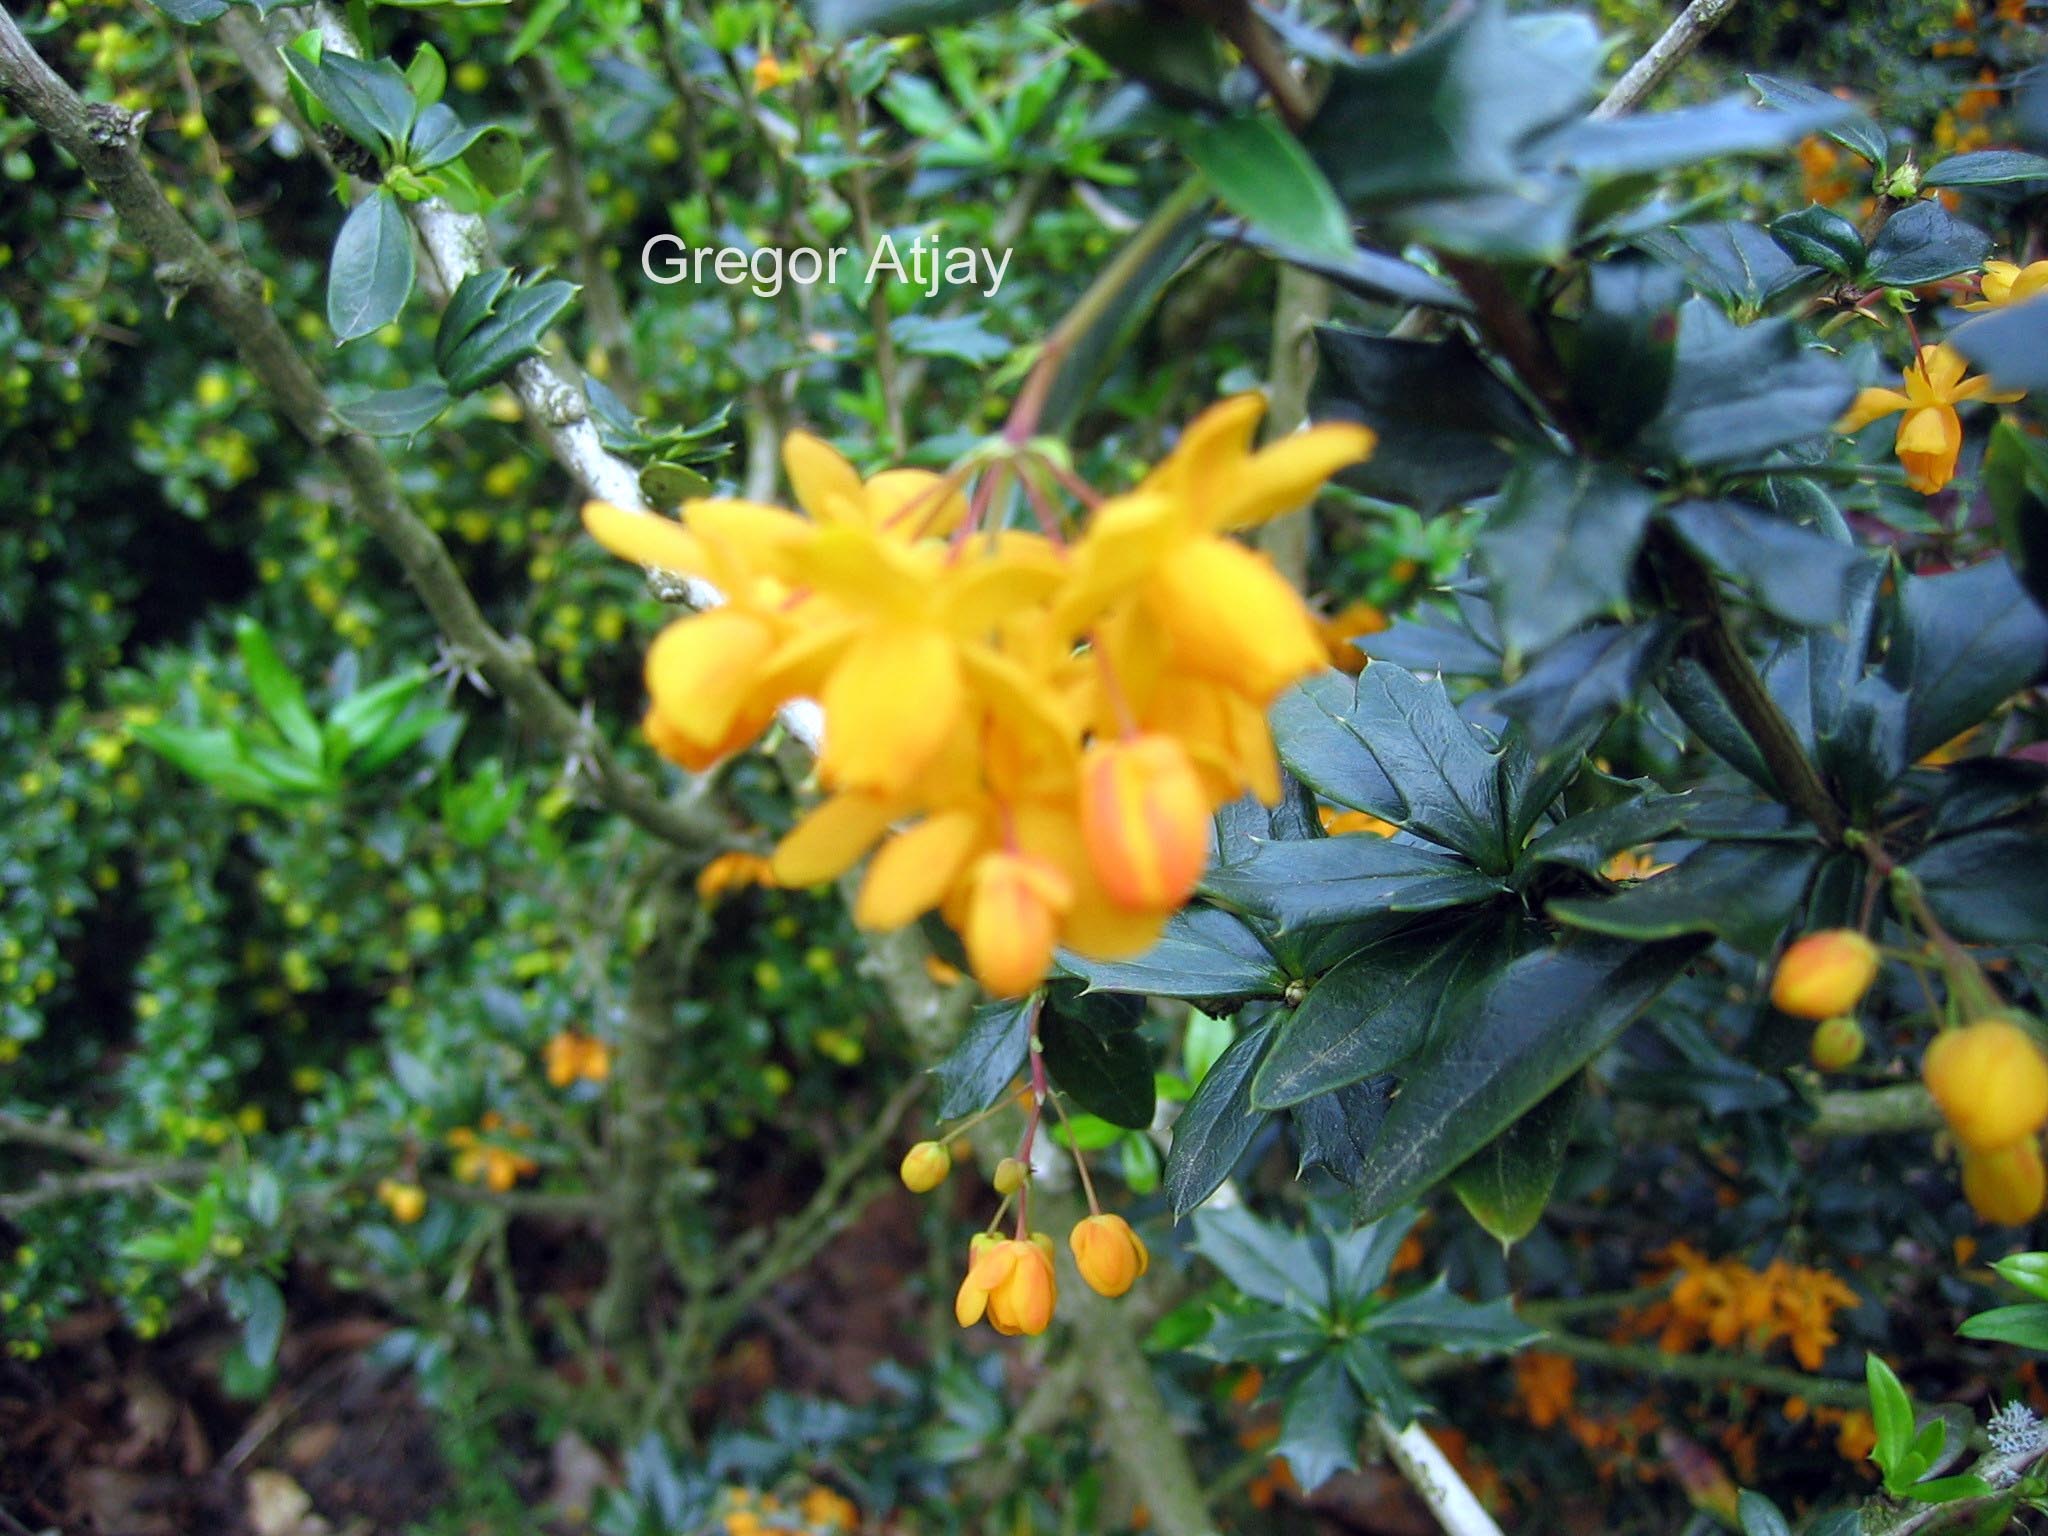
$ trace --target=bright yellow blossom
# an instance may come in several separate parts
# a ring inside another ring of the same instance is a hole
[[[545,1073],[550,1084],[558,1088],[565,1088],[579,1081],[602,1082],[608,1078],[611,1067],[610,1049],[606,1043],[592,1036],[575,1031],[565,1031],[552,1037],[544,1048]]]
[[[1984,1152],[2007,1148],[2038,1133],[2048,1121],[2048,1059],[2025,1028],[2008,1020],[1993,1018],[1942,1032],[1928,1048],[1921,1063],[1924,1081],[1955,1138],[1971,1151]]]
[[[986,1317],[996,1331],[1007,1336],[1036,1335],[1048,1328],[1058,1298],[1050,1238],[1035,1232],[1030,1240],[978,1237],[972,1246],[971,1267],[956,1296],[956,1319],[964,1329]]]
[[[2005,1147],[1987,1151],[1966,1151],[1962,1160],[1962,1191],[1978,1217],[2000,1225],[2021,1226],[2033,1220],[2040,1212],[2048,1192],[2048,1178],[2038,1144],[2030,1138]]]
[[[1077,1269],[1086,1283],[1099,1294],[1111,1298],[1124,1295],[1149,1268],[1149,1255],[1145,1245],[1121,1215],[1098,1213],[1080,1221],[1070,1232],[1070,1243]]]
[[[2015,393],[1993,393],[1990,378],[1980,375],[1966,377],[1967,363],[1947,342],[1922,346],[1915,362],[1903,372],[1903,391],[1872,387],[1862,390],[1846,414],[1836,424],[1836,431],[1851,434],[1886,414],[1903,413],[1895,441],[1895,451],[1906,471],[1909,486],[1929,496],[1943,489],[1953,477],[1963,438],[1957,405],[1974,400],[2003,404],[2022,397]]]
[[[385,1205],[395,1220],[409,1226],[422,1218],[426,1204],[425,1191],[416,1184],[387,1177],[379,1182],[376,1192],[378,1200]]]
[[[1984,263],[1980,299],[1963,303],[1960,307],[1967,310],[1989,310],[2023,302],[2048,292],[2048,258],[2022,266],[2002,260],[1989,260]]]
[[[1862,933],[1851,929],[1830,929],[1806,934],[1789,946],[1779,961],[1772,979],[1771,1001],[1781,1012],[1819,1022],[1853,1010],[1878,976],[1880,957],[1877,949]]]

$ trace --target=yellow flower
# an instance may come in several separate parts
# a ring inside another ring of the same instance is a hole
[[[1982,375],[1966,377],[1966,360],[1945,342],[1923,346],[1915,362],[1903,372],[1903,391],[1866,387],[1835,427],[1838,432],[1853,433],[1884,415],[1904,413],[1895,439],[1895,451],[1906,471],[1909,486],[1929,496],[1943,489],[1953,477],[1962,441],[1962,429],[1956,406],[1975,399],[2002,404],[2022,397],[2017,393],[1993,394],[1990,379]]]
[[[566,1031],[553,1036],[544,1047],[545,1073],[550,1084],[560,1089],[579,1081],[603,1081],[608,1078],[611,1065],[610,1050],[606,1043],[592,1036],[575,1031]]]
[[[425,1191],[416,1184],[387,1178],[380,1181],[376,1191],[378,1200],[384,1204],[398,1223],[410,1225],[418,1221],[424,1213],[426,1202]]]
[[[1992,260],[1984,262],[1980,298],[1960,305],[1965,310],[1989,310],[2023,302],[2048,291],[2048,259],[2033,261],[2023,267],[2008,261]]]
[[[1098,1213],[1080,1221],[1070,1232],[1070,1245],[1077,1269],[1087,1285],[1105,1297],[1119,1297],[1128,1292],[1149,1267],[1149,1255],[1145,1245],[1122,1216]]]
[[[955,1318],[963,1328],[971,1327],[985,1316],[996,1331],[1007,1336],[1040,1334],[1048,1327],[1058,1298],[1050,1238],[1035,1232],[1030,1240],[979,1238],[973,1246],[970,1269],[956,1296]]]
[[[2039,1215],[2048,1192],[2048,1178],[2037,1142],[2027,1138],[2009,1146],[1987,1151],[1966,1151],[1963,1158],[1962,1187],[1967,1201],[1980,1218],[2001,1225],[2020,1227]]]
[[[1876,979],[1880,958],[1876,947],[1861,933],[1847,928],[1812,932],[1795,941],[1779,960],[1772,982],[1771,1001],[1780,1011],[1802,1019],[1825,1020],[1853,1010]]]
[[[1208,858],[1211,808],[1186,749],[1171,735],[1152,733],[1092,746],[1081,763],[1081,828],[1091,861],[1110,899],[1133,910],[1177,909],[1193,894]]]
[[[945,1180],[951,1169],[951,1158],[946,1148],[936,1141],[926,1140],[915,1144],[906,1152],[899,1169],[901,1181],[913,1193],[926,1193],[936,1188]]]
[[[1941,1033],[1927,1049],[1922,1062],[1923,1079],[1957,1140],[1974,1153],[2007,1148],[2036,1134],[2048,1120],[2048,1060],[2027,1030],[2006,1019],[1988,1019]]]
[[[1362,834],[1389,838],[1400,829],[1392,823],[1364,811],[1340,811],[1328,806],[1320,806],[1318,810],[1319,819],[1325,831],[1334,836]]]
[[[754,87],[757,92],[766,93],[781,84],[787,77],[787,72],[774,53],[764,50],[756,57],[752,72]]]
[[[761,855],[736,850],[719,854],[707,863],[699,873],[695,885],[697,897],[708,905],[729,891],[750,886],[774,886],[775,881],[770,860]]]
[[[1358,601],[1349,604],[1329,618],[1318,619],[1317,626],[1327,651],[1329,665],[1354,676],[1362,671],[1367,661],[1367,653],[1356,642],[1366,635],[1380,632],[1389,628],[1389,621],[1383,612],[1370,602]]]
[[[972,968],[984,987],[998,996],[1021,995],[1032,990],[1049,971],[1060,919],[1073,903],[1073,886],[1059,870],[1045,860],[1021,854],[991,852],[978,859],[972,873],[963,937]]]

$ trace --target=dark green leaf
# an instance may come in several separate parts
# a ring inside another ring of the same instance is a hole
[[[2017,150],[1991,149],[1964,153],[1950,157],[1925,170],[1921,177],[1921,186],[1933,188],[1990,185],[2048,178],[2048,157]]]
[[[1644,433],[1648,447],[1680,462],[1707,465],[1746,461],[1782,446],[1827,432],[1856,395],[1856,386],[1846,367],[1832,355],[1807,347],[1791,321],[1764,321],[1739,329],[1709,304],[1696,300],[1684,306],[1672,387],[1664,409]]]
[[[405,141],[416,108],[411,89],[402,71],[389,59],[366,61],[332,50],[325,51],[317,62],[289,48],[280,55],[306,91],[332,115],[336,123],[366,148],[384,158]]]
[[[1396,1084],[1390,1075],[1353,1084],[1303,1101],[1290,1110],[1289,1119],[1298,1149],[1297,1178],[1305,1178],[1311,1170],[1320,1169],[1347,1186],[1356,1183],[1371,1154]]]
[[[1422,1412],[1424,1406],[1398,1368],[1392,1355],[1379,1341],[1361,1334],[1354,1334],[1341,1345],[1341,1355],[1353,1385],[1370,1406],[1394,1425],[1405,1428]]]
[[[1157,1101],[1151,1050],[1136,1030],[1102,1028],[1073,1011],[1048,1004],[1038,1024],[1045,1065],[1057,1083],[1082,1108],[1126,1129],[1144,1129],[1150,1126]]]
[[[1337,1472],[1356,1467],[1365,1409],[1340,1352],[1327,1352],[1290,1388],[1283,1407],[1280,1438],[1272,1450],[1286,1459],[1296,1483],[1305,1492],[1311,1492]]]
[[[1368,299],[1459,311],[1469,310],[1470,304],[1457,289],[1430,275],[1412,263],[1374,250],[1353,246],[1341,257],[1332,257],[1274,238],[1234,220],[1223,220],[1212,226],[1212,235],[1265,252],[1279,260],[1322,277],[1342,289]]]
[[[1386,1282],[1393,1262],[1406,1237],[1422,1214],[1414,1209],[1394,1213],[1380,1220],[1330,1235],[1333,1310],[1342,1315],[1354,1315],[1372,1303],[1378,1290]]]
[[[1219,1361],[1254,1364],[1267,1367],[1298,1360],[1323,1348],[1328,1342],[1326,1333],[1312,1322],[1296,1313],[1277,1308],[1262,1308],[1246,1314],[1221,1313],[1192,1352]]]
[[[1426,1042],[1446,990],[1474,936],[1468,929],[1448,939],[1436,932],[1397,936],[1368,946],[1319,979],[1282,1025],[1252,1087],[1252,1104],[1261,1109],[1280,1109],[1398,1068]]]
[[[2035,605],[2002,556],[1962,570],[1901,579],[1900,612],[1885,665],[1886,676],[1909,696],[1907,755],[1914,760],[1988,717],[2006,698],[2040,679],[2048,667],[2048,617]]]
[[[1452,1188],[1474,1221],[1505,1247],[1520,1241],[1534,1229],[1548,1201],[1565,1157],[1584,1086],[1584,1074],[1572,1078],[1520,1118],[1451,1175]]]
[[[1035,998],[986,1003],[973,1011],[959,1041],[937,1065],[930,1069],[938,1081],[938,1101],[933,1111],[934,1119],[947,1120],[973,1114],[993,1104],[1026,1066],[1033,1020],[1039,1005]]]
[[[900,317],[892,323],[892,335],[905,351],[918,355],[948,357],[973,364],[987,365],[1007,357],[1012,349],[1012,343],[986,328],[980,319],[973,316],[929,316],[913,314]]]
[[[1220,36],[1212,27],[1160,27],[1146,0],[1100,0],[1075,13],[1065,24],[1077,39],[1117,69],[1145,83],[1164,103],[1183,107],[1219,107],[1229,66]]]
[[[1666,511],[1664,515],[1681,540],[1705,560],[1751,593],[1762,607],[1791,624],[1809,628],[1839,626],[1847,616],[1850,573],[1860,559],[1855,548],[1772,515],[1732,502],[1688,501]]]
[[[1567,356],[1571,397],[1601,443],[1616,447],[1626,446],[1661,407],[1668,389],[1675,356],[1679,309],[1685,297],[1685,284],[1678,273],[1647,260],[1616,257],[1589,268],[1587,302]]]
[[[394,196],[380,189],[359,203],[344,222],[333,249],[327,284],[327,319],[338,344],[367,335],[399,317],[412,291],[416,270],[411,231]]]
[[[1773,779],[1757,747],[1704,668],[1690,656],[1678,656],[1664,672],[1659,689],[1678,717],[1699,736],[1709,749],[1760,787],[1773,790]]]
[[[2038,605],[2048,611],[2048,445],[2036,440],[2012,421],[2002,419],[1993,426],[1983,463],[1983,480],[2009,560]]]
[[[1357,1219],[1371,1220],[1409,1202],[1454,1170],[1598,1054],[1667,986],[1700,947],[1690,939],[1646,946],[1593,939],[1569,942],[1530,953],[1472,983],[1472,1001],[1459,1007],[1460,1029],[1437,1031],[1423,1055],[1411,1062],[1382,1132],[1380,1148],[1358,1189]]]
[[[1796,262],[1760,227],[1742,220],[1674,226],[1637,237],[1636,246],[1677,268],[1693,286],[1725,308],[1751,318],[1779,298],[1820,279],[1821,271]]]
[[[348,426],[373,437],[412,438],[435,422],[452,405],[452,397],[440,382],[429,382],[400,389],[380,391],[335,405],[335,415]]]
[[[493,268],[475,272],[461,281],[443,312],[436,334],[434,353],[436,366],[445,376],[451,354],[490,317],[499,298],[512,281],[513,274],[508,268]]]
[[[1823,129],[1826,136],[1881,168],[1886,163],[1886,139],[1884,130],[1862,112],[1853,112]],[[1784,110],[1817,109],[1841,105],[1839,99],[1812,86],[1752,72],[1745,77],[1766,103]]]
[[[1934,914],[1958,938],[1972,942],[2007,945],[2048,943],[2048,839],[2011,828],[1974,832],[1939,842],[1915,859],[1909,867],[1921,883]]]
[[[1776,1505],[1765,1496],[1752,1490],[1741,1490],[1738,1500],[1738,1515],[1743,1536],[1793,1536],[1791,1527]]]
[[[1560,899],[1549,903],[1549,914],[1571,926],[1624,938],[1648,941],[1690,934],[1712,934],[1751,954],[1764,954],[1773,948],[1794,916],[1820,856],[1818,849],[1793,842],[1722,842],[1702,846],[1677,867],[1607,898]]]
[[[1062,969],[1098,991],[1139,993],[1211,1001],[1226,1001],[1281,995],[1288,979],[1272,955],[1249,928],[1235,916],[1213,907],[1193,906],[1170,918],[1158,943],[1140,955],[1121,961],[1095,961],[1062,950],[1059,958]]]
[[[1388,913],[1423,913],[1487,900],[1507,889],[1503,881],[1476,871],[1462,859],[1366,833],[1311,841],[1266,843],[1246,862],[1212,870],[1202,888],[1212,896],[1267,918],[1283,933]]]
[[[1400,1298],[1371,1313],[1364,1325],[1364,1331],[1387,1344],[1444,1349],[1456,1353],[1510,1351],[1541,1336],[1541,1331],[1516,1318],[1510,1301],[1504,1298],[1484,1304],[1472,1303],[1451,1293],[1440,1275],[1427,1289]]]
[[[1247,1297],[1274,1304],[1308,1317],[1328,1305],[1328,1277],[1307,1238],[1280,1226],[1261,1220],[1240,1205],[1224,1209],[1204,1208],[1193,1215],[1193,1247],[1212,1263]]]
[[[1675,622],[1663,617],[1651,622],[1623,625],[1600,625],[1566,638],[1543,652],[1513,685],[1494,695],[1492,703],[1502,714],[1519,723],[1532,750],[1543,754],[1592,730],[1643,691],[1667,659],[1678,637]]]
[[[1527,857],[1534,862],[1562,864],[1596,876],[1616,854],[1669,836],[1683,829],[1689,812],[1706,797],[1700,790],[1671,796],[1649,786],[1643,792],[1609,806],[1571,816],[1538,836],[1528,846]]]
[[[1361,810],[1393,822],[1406,816],[1405,804],[1352,723],[1359,709],[1356,678],[1333,669],[1311,677],[1280,696],[1270,714],[1278,754],[1287,771],[1324,798],[1345,809]]]
[[[487,125],[462,151],[463,164],[486,191],[501,196],[517,191],[524,177],[524,155],[517,138],[509,129],[499,125]]]
[[[1623,605],[1640,541],[1655,501],[1650,492],[1630,475],[1594,460],[1533,453],[1523,455],[1503,486],[1477,541],[1477,556],[1488,577],[1502,634],[1512,653],[1540,650],[1595,616],[1614,611]]]
[[[1531,150],[1538,162],[1596,179],[1658,171],[1726,156],[1780,152],[1813,133],[1841,124],[1853,115],[1848,104],[1829,98],[1822,103],[1759,110],[1734,95],[1715,102],[1663,112],[1584,119],[1544,136]]]
[[[691,499],[708,495],[712,489],[710,479],[689,465],[663,461],[644,464],[637,479],[642,492],[650,505],[657,508],[674,508]]]
[[[1378,337],[1325,325],[1316,331],[1324,367],[1318,382],[1319,416],[1359,421],[1378,434],[1378,445],[1369,461],[1343,473],[1343,482],[1371,495],[1412,505],[1428,514],[1494,490],[1513,464],[1504,442],[1541,442],[1542,436],[1519,399],[1491,372],[1465,340],[1420,341]]]
[[[1350,222],[1327,180],[1294,136],[1273,119],[1261,116],[1227,118],[1193,123],[1181,136],[1182,147],[1225,206],[1278,241],[1331,261],[1346,262],[1354,250]]]
[[[1588,22],[1556,14],[1512,19],[1498,0],[1485,1],[1447,14],[1450,18],[1404,52],[1356,59],[1332,72],[1329,89],[1304,139],[1349,206],[1363,207],[1513,190],[1525,172],[1521,149],[1531,135],[1574,114],[1589,97],[1603,49]]]
[[[1955,329],[1947,339],[1981,371],[1991,376],[2000,390],[2048,390],[2048,294],[1980,316]]]
[[[1462,853],[1486,870],[1503,870],[1509,866],[1495,753],[1455,711],[1440,680],[1425,682],[1404,669],[1381,662],[1370,663],[1358,678],[1358,708],[1350,724],[1372,753],[1407,809],[1397,820],[1407,829]]]
[[[1273,1033],[1273,1025],[1263,1024],[1240,1035],[1205,1074],[1174,1125],[1164,1171],[1164,1186],[1175,1217],[1183,1216],[1206,1200],[1228,1177],[1268,1115],[1250,1107],[1250,1087]]]
[[[424,109],[413,125],[409,137],[406,157],[411,168],[423,171],[444,165],[463,155],[478,139],[491,130],[490,125],[467,126],[446,104],[436,103]]]
[[[1977,268],[1992,246],[1990,235],[1953,217],[1937,200],[1931,199],[1906,206],[1892,215],[1871,244],[1865,276],[1869,281],[1895,287],[1914,287]]]
[[[228,8],[228,0],[151,0],[152,4],[159,10],[176,21],[190,25],[210,21],[225,13]]]
[[[1773,239],[1796,261],[1821,268],[1838,277],[1852,277],[1863,270],[1867,257],[1866,247],[1855,225],[1832,210],[1815,203],[1806,209],[1774,219],[1769,227]]]
[[[499,297],[490,314],[450,348],[442,369],[451,390],[458,394],[467,394],[494,382],[522,360],[539,352],[545,334],[576,294],[575,285],[558,279],[510,288]]]

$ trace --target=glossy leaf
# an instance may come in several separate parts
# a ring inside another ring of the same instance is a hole
[[[1937,842],[1908,866],[1922,885],[1933,913],[1956,937],[1971,942],[2006,945],[2048,943],[2048,838],[2009,828],[1993,828]]]
[[[1771,950],[1796,912],[1820,856],[1817,849],[1793,842],[1727,842],[1704,845],[1672,870],[1643,881],[1612,897],[1559,899],[1549,903],[1549,915],[1575,928],[1648,942],[1690,934],[1711,934],[1755,955]]]
[[[1760,606],[1789,623],[1806,628],[1839,626],[1847,616],[1849,574],[1860,558],[1856,548],[1761,511],[1728,501],[1687,501],[1665,512],[1666,520],[1686,545],[1753,595]]]
[[[1202,888],[1212,896],[1267,919],[1282,933],[1390,913],[1422,913],[1485,901],[1507,889],[1503,881],[1478,871],[1462,859],[1417,846],[1363,834],[1309,841],[1265,843],[1247,862],[1212,870]]]
[[[1284,1227],[1262,1220],[1240,1205],[1224,1209],[1206,1208],[1193,1215],[1193,1248],[1214,1264],[1243,1295],[1311,1316],[1328,1304],[1327,1274],[1307,1238]]]
[[[1954,155],[1926,169],[1921,175],[1921,186],[1934,188],[1993,185],[2048,178],[2048,157],[2023,151],[2007,149],[1988,149]]]
[[[1073,1101],[1089,1112],[1125,1129],[1146,1129],[1151,1123],[1157,1101],[1151,1050],[1141,1035],[1131,1029],[1105,1029],[1067,1009],[1048,1005],[1037,1024],[1046,1069]]]
[[[1640,541],[1654,505],[1650,492],[1630,475],[1591,459],[1569,459],[1547,453],[1524,455],[1504,484],[1477,540],[1477,556],[1489,579],[1501,633],[1512,651],[1538,651],[1597,615],[1611,612],[1623,605]]]
[[[1251,222],[1278,241],[1318,257],[1343,263],[1354,251],[1349,219],[1325,177],[1297,140],[1274,119],[1262,116],[1226,118],[1198,123],[1181,136],[1182,147],[1212,189],[1232,213]]]
[[[1164,1187],[1176,1218],[1198,1207],[1227,1179],[1269,1114],[1250,1107],[1251,1084],[1272,1038],[1274,1025],[1262,1024],[1240,1035],[1203,1077],[1173,1126],[1172,1141],[1164,1166]]]
[[[958,1042],[939,1063],[930,1069],[937,1080],[939,1098],[931,1113],[937,1120],[950,1120],[979,1112],[995,1102],[1026,1067],[1032,1024],[1039,1005],[1036,999],[998,1001],[981,1005],[972,1012]]]
[[[1624,625],[1600,625],[1570,636],[1545,650],[1514,684],[1493,696],[1493,707],[1520,725],[1533,751],[1543,755],[1593,729],[1635,699],[1661,668],[1677,640],[1677,625],[1666,617],[1649,622]]]
[[[369,436],[384,438],[412,438],[438,420],[453,403],[453,398],[440,382],[431,381],[399,389],[381,391],[336,404],[335,413],[346,425]]]
[[[1170,918],[1157,945],[1125,961],[1092,960],[1062,950],[1060,967],[1097,991],[1137,993],[1209,1001],[1226,1001],[1280,995],[1289,980],[1274,957],[1247,925],[1229,912],[1197,904]]]
[[[1937,199],[1913,203],[1893,214],[1871,244],[1864,275],[1869,281],[1893,287],[1914,287],[1978,268],[1991,248],[1991,236],[1949,214]]]
[[[1833,356],[1806,346],[1792,322],[1772,320],[1738,328],[1707,303],[1696,300],[1684,306],[1671,391],[1663,410],[1644,432],[1649,448],[1684,463],[1709,465],[1748,461],[1779,447],[1827,432],[1854,398],[1857,387],[1846,367]]]
[[[1284,1457],[1298,1487],[1310,1493],[1336,1473],[1357,1466],[1359,1441],[1363,1432],[1365,1406],[1339,1351],[1324,1353],[1291,1388],[1283,1403],[1280,1438],[1273,1448],[1274,1454]]]
[[[1288,1112],[1298,1152],[1296,1175],[1300,1179],[1318,1168],[1345,1185],[1355,1185],[1372,1154],[1397,1082],[1392,1076],[1381,1076],[1353,1084],[1301,1101]]]
[[[330,262],[327,290],[327,322],[339,344],[367,335],[398,318],[412,292],[417,270],[411,230],[394,196],[379,189],[353,208],[337,237]]]
[[[1452,1175],[1452,1188],[1472,1218],[1505,1248],[1523,1239],[1534,1229],[1550,1197],[1563,1163],[1583,1093],[1584,1075],[1574,1077],[1517,1120]]]
[[[1909,697],[1908,755],[1914,760],[1986,718],[2009,696],[2048,674],[2048,618],[2034,602],[2002,556],[1941,575],[1908,577],[1901,582],[1900,613],[1886,661],[1885,675]]]

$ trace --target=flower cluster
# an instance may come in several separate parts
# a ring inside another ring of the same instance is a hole
[[[603,1082],[610,1076],[611,1054],[608,1044],[596,1037],[576,1031],[564,1031],[549,1039],[544,1049],[544,1066],[547,1079],[551,1086],[564,1089],[580,1081]]]
[[[520,1122],[507,1123],[497,1111],[489,1111],[481,1118],[476,1128],[458,1127],[448,1132],[447,1143],[455,1151],[454,1172],[459,1181],[481,1185],[502,1194],[539,1171],[538,1161],[495,1138],[502,1136],[521,1141],[531,1138],[531,1128]]]
[[[1632,1315],[1630,1330],[1641,1336],[1655,1336],[1660,1351],[1685,1354],[1704,1342],[1724,1349],[1740,1347],[1759,1354],[1783,1339],[1804,1370],[1819,1370],[1827,1349],[1838,1340],[1832,1323],[1836,1312],[1859,1305],[1857,1294],[1832,1272],[1774,1260],[1761,1272],[1734,1258],[1711,1260],[1690,1245],[1679,1241],[1662,1250],[1672,1288],[1668,1297]]]
[[[855,906],[868,929],[894,929],[936,909],[962,937],[975,974],[992,993],[1023,994],[1045,977],[1058,944],[1101,959],[1142,952],[1192,892],[1206,860],[1211,810],[1248,792],[1274,802],[1281,782],[1264,711],[1280,690],[1326,663],[1326,644],[1302,599],[1260,554],[1226,536],[1303,504],[1329,475],[1368,456],[1374,439],[1363,427],[1324,424],[1254,451],[1263,400],[1240,395],[1191,422],[1174,451],[1128,493],[1101,500],[1069,470],[1057,445],[1004,443],[1004,455],[947,475],[896,468],[865,479],[825,443],[799,432],[784,442],[784,465],[805,514],[737,500],[693,500],[678,520],[591,503],[585,525],[609,550],[647,567],[704,578],[726,594],[727,605],[672,622],[647,653],[648,739],[673,761],[697,771],[754,742],[792,700],[817,699],[825,721],[818,773],[828,797],[790,832],[773,855],[775,880],[799,888],[835,878],[878,846]],[[1091,506],[1085,529],[1069,542],[1050,492],[1062,487]],[[1037,532],[999,525],[1004,489],[1036,512]]]

